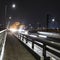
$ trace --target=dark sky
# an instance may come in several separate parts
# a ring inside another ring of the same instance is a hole
[[[12,16],[13,21],[14,21],[18,20],[21,21],[21,19],[24,23],[28,23],[29,25],[29,23],[36,24],[38,22],[42,25],[46,25],[46,14],[49,14],[55,17],[57,22],[58,22],[59,25],[60,19],[60,2],[58,0],[54,1],[56,0],[39,0],[33,1],[35,0],[31,1],[33,0],[12,0],[14,1],[10,0],[0,0],[0,20],[3,21],[4,21],[4,8],[6,4],[9,6],[7,10],[7,19],[8,17],[8,16]],[[11,8],[11,6],[14,2],[16,4],[16,8],[14,9]],[[15,19],[16,20],[14,20],[14,19]]]

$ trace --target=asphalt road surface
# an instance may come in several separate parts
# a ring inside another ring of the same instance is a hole
[[[4,54],[4,56],[3,60],[36,60],[32,54],[28,52],[24,46],[19,42],[17,38],[16,38],[10,33],[8,33],[6,41],[5,49]]]

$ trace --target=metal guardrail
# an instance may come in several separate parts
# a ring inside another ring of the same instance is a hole
[[[32,37],[28,35],[25,35],[25,34],[21,34],[19,36],[20,39],[22,38],[22,42],[25,39],[27,44],[28,43],[28,41],[31,41],[32,42],[32,49],[34,49],[34,44],[38,45],[39,47],[41,47],[43,50],[42,52],[43,52],[43,57],[44,57],[44,60],[50,60],[50,56],[49,57],[47,57],[47,54],[46,51],[50,52],[51,53],[60,58],[60,44],[59,43],[53,43],[51,41],[47,41],[46,39],[42,39],[42,38],[35,38],[35,37]],[[38,42],[42,43],[42,45],[38,43]],[[50,47],[52,47],[50,48]],[[51,49],[51,48],[53,48]],[[57,51],[56,51],[57,50]],[[58,52],[59,51],[59,52]]]

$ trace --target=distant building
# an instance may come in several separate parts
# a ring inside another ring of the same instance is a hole
[[[47,26],[48,24],[48,29],[56,29],[60,26],[58,26],[58,22],[56,20],[54,16],[49,15],[47,21],[48,19]]]

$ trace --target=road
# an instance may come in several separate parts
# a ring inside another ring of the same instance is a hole
[[[8,33],[6,41],[5,49],[4,56],[3,60],[36,60],[33,55],[29,53],[23,45],[19,42],[17,38],[16,38],[10,33]]]

